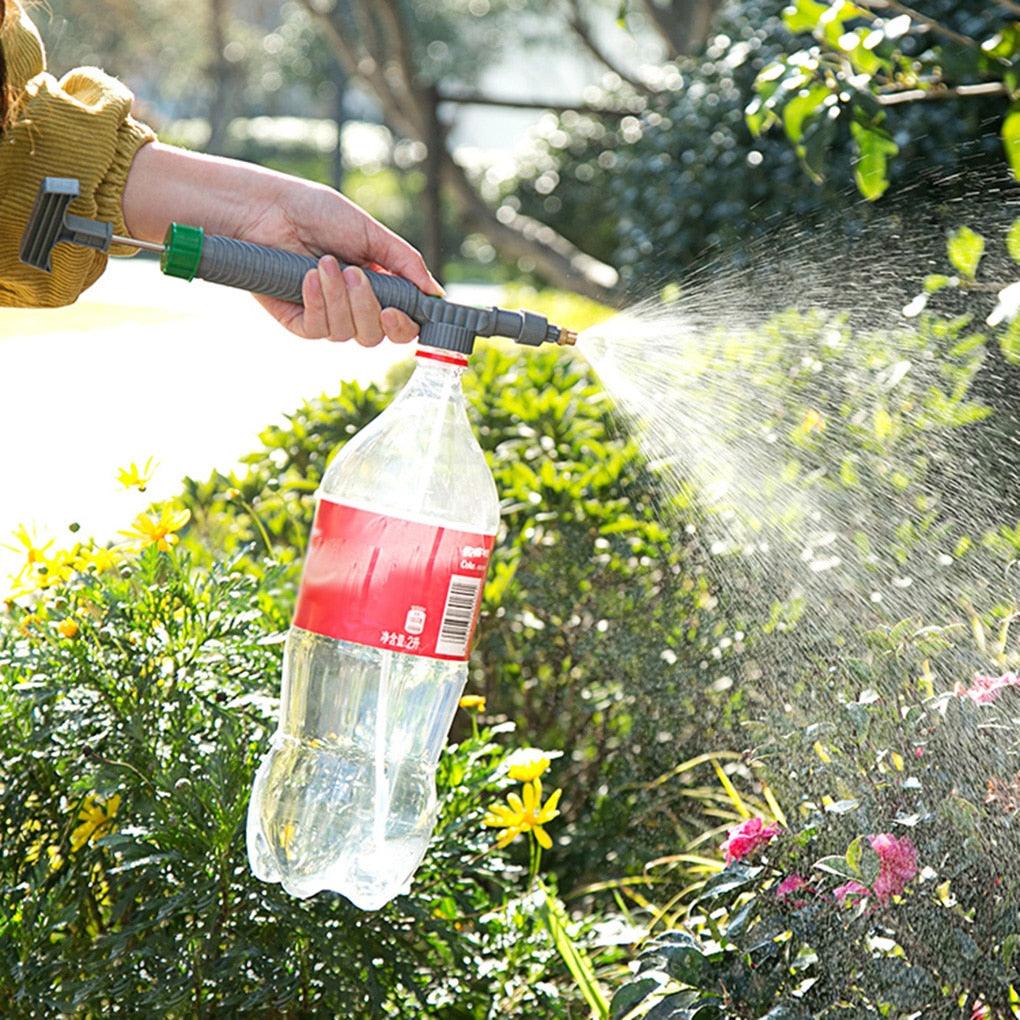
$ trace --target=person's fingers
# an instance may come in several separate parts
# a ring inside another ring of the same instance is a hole
[[[317,268],[307,271],[302,284],[302,297],[304,308],[304,312],[302,320],[302,336],[311,339],[317,339],[328,335],[329,327],[320,274]]]
[[[367,245],[366,260],[374,261],[387,270],[408,279],[428,295],[445,296],[445,290],[429,271],[423,257],[414,247],[394,233],[373,220],[366,231],[366,241]]]
[[[254,294],[252,295],[267,312],[290,332],[301,338],[308,338],[303,326],[304,309],[302,305],[263,295]]]
[[[319,276],[325,303],[326,316],[329,324],[326,335],[333,341],[345,341],[357,335],[358,329],[352,309],[345,278],[335,257],[325,256],[319,260]]]
[[[370,347],[379,344],[384,337],[383,328],[380,320],[381,312],[379,304],[363,271],[356,267],[347,267],[342,274],[347,286],[347,292],[354,321],[355,329],[353,334],[360,344]]]
[[[386,335],[392,342],[401,344],[409,342],[417,337],[420,331],[420,327],[404,313],[395,308],[384,308],[380,316],[381,322]]]

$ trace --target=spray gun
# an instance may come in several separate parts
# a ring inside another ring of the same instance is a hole
[[[47,177],[42,182],[21,243],[20,261],[50,273],[53,248],[62,242],[106,252],[112,244],[124,244],[159,253],[162,273],[187,280],[197,278],[301,304],[302,279],[318,262],[312,257],[218,235],[206,235],[201,227],[172,223],[162,244],[114,235],[112,225],[72,214],[67,210],[80,191],[78,179]],[[419,343],[470,355],[476,337],[500,336],[531,346],[550,343],[574,345],[577,334],[547,322],[547,318],[531,312],[468,306],[427,295],[403,277],[364,270],[380,306],[398,308],[421,326]]]

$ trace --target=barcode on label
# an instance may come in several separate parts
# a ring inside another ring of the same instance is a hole
[[[436,646],[436,654],[466,657],[476,607],[483,579],[454,574],[450,580]]]

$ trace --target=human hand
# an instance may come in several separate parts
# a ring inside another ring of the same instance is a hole
[[[255,298],[288,330],[304,338],[354,339],[366,346],[375,346],[385,337],[402,344],[417,336],[420,327],[400,310],[381,308],[363,272],[354,265],[341,271],[338,259],[402,275],[428,294],[442,294],[442,289],[428,271],[420,254],[410,245],[333,189],[244,163],[186,152],[154,143],[141,148],[132,165],[123,201],[125,221],[132,236],[145,240],[161,240],[170,220],[201,226],[207,231],[318,257],[319,267],[306,275],[302,289],[304,306],[259,295]]]

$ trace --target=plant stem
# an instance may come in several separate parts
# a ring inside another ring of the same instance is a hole
[[[533,832],[529,834],[530,836],[530,856],[529,879],[529,890],[534,888],[537,879],[541,861],[542,849],[538,841]]]

